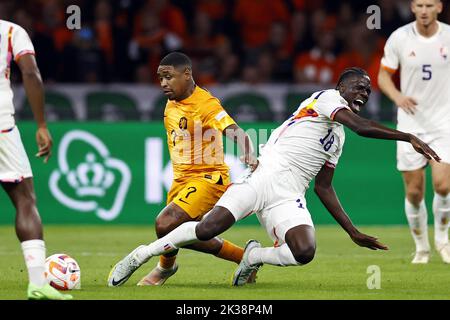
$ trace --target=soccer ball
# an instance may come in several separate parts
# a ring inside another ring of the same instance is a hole
[[[66,254],[60,253],[58,254],[54,254],[50,256],[46,259],[45,268],[45,274],[47,282],[53,287],[59,290],[65,290],[80,289],[81,285],[81,279],[80,268],[77,262],[73,258]]]

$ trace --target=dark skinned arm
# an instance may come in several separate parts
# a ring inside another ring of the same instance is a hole
[[[253,146],[251,141],[249,137],[240,127],[235,124],[233,124],[224,129],[223,134],[228,138],[232,140],[238,144],[240,150],[242,155],[240,159],[244,164],[248,165],[253,172],[257,167],[259,163],[254,153]]]
[[[395,140],[409,142],[417,152],[423,154],[427,159],[431,160],[440,161],[440,157],[425,143],[414,135],[385,127],[373,121],[361,117],[347,109],[341,109],[335,114],[334,120],[344,125],[359,135],[365,137],[378,139]]]
[[[317,195],[323,204],[333,217],[348,234],[355,243],[362,247],[366,247],[373,250],[381,249],[382,250],[388,250],[387,246],[379,242],[377,238],[359,232],[343,209],[332,185],[332,181],[334,173],[334,169],[324,165],[316,176],[314,190]]]
[[[52,138],[47,128],[44,111],[44,89],[42,80],[34,55],[27,54],[20,57],[16,62],[21,70],[24,88],[38,127],[36,134],[36,138],[38,149],[37,157],[44,157],[44,162],[46,163],[51,155],[52,142]]]

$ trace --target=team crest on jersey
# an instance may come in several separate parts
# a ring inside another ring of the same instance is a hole
[[[185,117],[181,117],[179,121],[179,128],[182,130],[186,130],[187,128],[187,118]]]
[[[448,47],[441,47],[440,50],[440,55],[446,60],[447,60],[448,54]]]
[[[175,146],[178,138],[184,139],[189,138],[190,135],[188,131],[187,130],[188,125],[188,121],[186,117],[181,117],[179,121],[179,129],[181,130],[176,129],[172,129],[170,134],[171,136],[173,146]]]

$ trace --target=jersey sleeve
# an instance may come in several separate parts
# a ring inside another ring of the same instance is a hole
[[[34,47],[28,34],[22,27],[18,26],[14,26],[12,32],[12,36],[11,40],[12,46],[12,51],[14,59],[17,62],[23,55],[30,54],[35,54]]]
[[[221,105],[217,99],[210,99],[207,108],[207,112],[205,118],[205,126],[216,129],[221,132],[226,128],[232,124],[236,124],[232,117],[228,115],[228,114]]]
[[[317,97],[317,101],[314,107],[315,111],[324,116],[334,121],[334,117],[337,112],[342,109],[347,109],[352,110],[348,106],[347,102],[339,94],[335,92],[325,91]]]
[[[393,73],[398,69],[399,65],[399,58],[397,44],[399,43],[398,39],[398,35],[395,31],[388,39],[385,45],[384,49],[384,53],[382,58],[380,67],[386,70],[391,73]]]

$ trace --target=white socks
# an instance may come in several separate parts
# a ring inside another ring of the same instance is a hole
[[[422,200],[418,208],[405,199],[405,211],[413,239],[414,239],[416,246],[416,252],[421,251],[430,251],[430,247],[428,237],[427,217],[428,219],[427,211],[424,200]]]
[[[136,255],[141,263],[145,263],[150,257],[154,256],[158,256],[165,253],[172,251],[181,247],[188,244],[198,241],[195,231],[196,226],[198,222],[191,221],[182,224],[162,238],[158,239],[146,246],[143,246],[137,249]]]
[[[428,237],[427,219],[428,217],[424,200],[422,200],[418,208],[414,206],[405,198],[405,211],[412,235],[416,245],[416,251],[429,251],[430,247]],[[438,250],[443,245],[448,244],[448,234],[450,218],[450,194],[444,197],[436,193],[435,192],[433,200],[434,226],[434,237],[436,246]]]
[[[278,247],[255,248],[249,252],[248,260],[251,265],[263,263],[266,264],[281,266],[294,266],[299,264],[295,259],[292,253],[287,244],[284,244]]]
[[[46,253],[45,242],[42,240],[36,239],[34,240],[29,240],[21,242],[21,245],[26,265],[28,272],[30,282],[38,287],[41,287],[46,284],[46,281],[44,273],[45,271],[45,263]]]
[[[450,194],[444,197],[436,193],[435,192],[433,200],[434,225],[435,235],[435,241],[436,247],[440,247],[448,243],[448,234],[450,215]]]
[[[165,236],[153,242],[146,246],[141,246],[136,249],[136,258],[142,263],[147,262],[150,257],[160,255],[171,251],[192,243],[198,241],[195,231],[196,226],[198,222],[185,222]],[[284,244],[278,247],[256,248],[251,251],[249,255],[249,262],[251,265],[261,263],[282,266],[287,266],[300,265],[295,259],[287,244]]]

